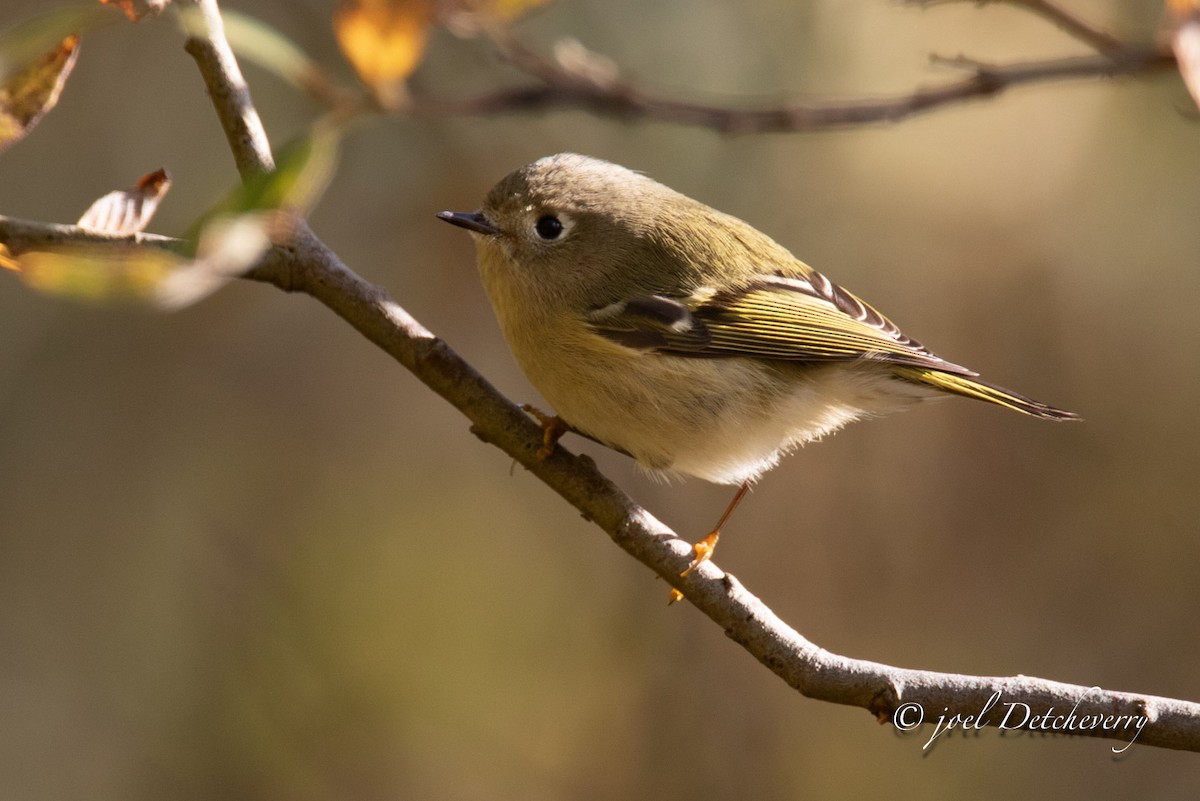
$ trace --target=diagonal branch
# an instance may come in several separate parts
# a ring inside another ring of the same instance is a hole
[[[269,141],[247,85],[224,33],[224,26],[216,0],[191,0],[196,12],[183,17],[190,29],[185,49],[196,61],[232,152],[239,173],[244,180],[252,175],[271,172],[274,168]]]
[[[556,447],[545,460],[535,456],[542,444],[541,428],[504,397],[473,368],[380,289],[358,277],[302,223],[287,247],[275,247],[246,277],[289,291],[306,293],[333,311],[469,418],[473,433],[511,456],[603,530],[624,550],[685,594],[691,602],[767,668],[807,697],[860,707],[907,730],[928,712],[969,717],[981,725],[1007,727],[1006,709],[1023,709],[1019,728],[1056,731],[1116,740],[1113,750],[1121,753],[1131,742],[1200,752],[1200,704],[1148,695],[1124,693],[1027,677],[982,677],[904,669],[832,654],[792,630],[735,578],[708,562],[684,579],[678,573],[691,559],[693,549],[599,472],[591,460]],[[221,57],[223,41],[219,25],[209,25],[189,46],[202,72],[243,176],[271,168],[269,144],[246,121],[258,119],[235,63]],[[992,93],[1021,81],[1021,69],[970,64],[974,72],[958,91],[926,90],[901,103],[883,103],[828,117],[849,124],[860,118],[895,119],[953,99]],[[0,241],[14,253],[69,241],[95,240],[96,235],[73,227],[0,218]],[[743,130],[737,120],[710,109],[662,102],[642,114],[670,112],[682,119],[724,119],[728,130]],[[598,88],[583,82],[559,87],[552,99],[603,97]],[[103,240],[161,245],[169,240],[140,235]],[[638,108],[632,99],[619,101],[621,90],[607,95],[617,108]],[[764,113],[755,130],[772,130],[773,115]],[[1083,66],[1060,63],[1055,69],[1066,75]],[[1032,75],[1048,75],[1045,64],[1024,69]],[[214,0],[197,0],[201,8],[216,14]]]
[[[504,451],[610,535],[616,544],[679,590],[700,610],[771,671],[807,697],[865,708],[882,721],[892,720],[903,729],[913,722],[904,715],[945,709],[944,717],[978,715],[982,725],[1001,726],[1010,707],[1021,713],[1007,721],[1061,720],[1071,712],[1079,719],[1107,720],[1113,726],[1071,727],[1072,733],[1121,741],[1113,750],[1121,753],[1129,742],[1200,752],[1200,704],[1161,697],[1110,691],[1028,677],[982,677],[904,669],[832,654],[793,630],[732,576],[707,563],[685,579],[678,573],[693,558],[692,548],[600,473],[588,457],[570,454],[558,445],[547,459],[535,457],[542,443],[542,429],[496,390],[478,372],[392,300],[385,291],[364,281],[346,266],[305,226],[291,248],[276,251],[247,277],[310,295],[324,304],[467,416],[474,434]]]
[[[927,713],[942,710],[941,719],[972,716],[980,725],[1051,729],[1118,741],[1112,748],[1120,754],[1130,742],[1200,752],[1200,704],[1175,699],[1066,684],[1032,677],[983,677],[905,669],[828,653],[792,629],[731,575],[708,563],[684,579],[678,573],[692,560],[692,548],[599,472],[590,458],[572,454],[557,446],[546,460],[536,459],[542,443],[542,429],[435,335],[419,323],[383,291],[352,272],[302,223],[292,244],[275,249],[246,277],[310,296],[329,308],[465,415],[477,436],[507,453],[604,531],[625,551],[681,591],[699,609],[761,663],[806,697],[865,708],[878,718],[908,730]],[[15,252],[96,236],[76,227],[22,221],[0,216],[0,240]],[[1096,721],[1093,725],[1064,723],[1070,714],[1075,721]],[[106,241],[135,241],[130,237]]]

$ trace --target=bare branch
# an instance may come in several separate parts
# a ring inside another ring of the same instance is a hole
[[[0,215],[0,244],[4,244],[14,256],[28,251],[71,245],[146,245],[168,249],[181,244],[180,240],[160,235],[140,232],[126,235],[115,235],[73,225],[59,224],[29,221]]]
[[[1006,705],[1028,705],[1030,721],[1041,715],[1074,713],[1077,719],[1142,721],[1141,727],[1073,727],[1072,733],[1118,741],[1117,752],[1128,742],[1200,752],[1200,704],[1154,696],[1110,691],[1028,677],[981,677],[904,669],[829,653],[794,631],[738,581],[708,562],[686,579],[678,575],[692,557],[692,548],[599,472],[591,460],[556,447],[546,460],[536,459],[542,443],[541,428],[444,343],[387,295],[352,272],[303,224],[288,248],[276,248],[246,277],[315,297],[469,418],[472,431],[513,458],[609,534],[616,544],[686,595],[689,600],[767,668],[807,697],[864,708],[882,721],[892,720],[906,705],[919,704],[923,710],[944,710],[945,717],[975,715],[988,708],[994,713],[980,718],[981,725],[1000,726]],[[76,227],[30,223],[0,217],[0,241],[13,246],[34,242],[95,241],[96,235]]]
[[[197,63],[227,139],[239,173],[244,179],[256,174],[271,172],[275,168],[269,141],[235,57],[225,37],[223,23],[215,0],[192,0],[196,12],[184,18],[190,23],[189,37],[184,47]]]
[[[535,457],[542,444],[542,429],[435,335],[415,320],[382,290],[357,276],[305,227],[292,247],[275,251],[247,277],[308,294],[323,303],[467,416],[477,436],[503,450],[609,534],[614,542],[673,586],[759,661],[800,693],[815,699],[862,707],[885,722],[906,704],[920,704],[924,710],[946,710],[946,716],[979,714],[997,692],[1003,704],[1028,704],[1031,716],[1055,712],[1113,720],[1118,715],[1144,721],[1140,734],[1129,728],[1077,728],[1075,734],[1131,742],[1176,749],[1200,751],[1200,704],[1166,698],[1110,691],[1028,677],[980,677],[904,669],[835,655],[813,644],[787,625],[731,575],[708,563],[684,579],[677,574],[692,560],[692,548],[599,472],[589,457],[572,455],[557,445],[549,458],[540,461]],[[982,725],[999,726],[1003,719],[999,707]]]
[[[1117,53],[1127,49],[1127,44],[1065,9],[1057,3],[1050,0],[969,0],[979,6],[1002,3],[1019,7],[1041,16],[1050,21],[1058,27],[1101,53]],[[961,0],[906,0],[910,4],[924,7],[963,1]]]
[[[1154,47],[1131,47],[1109,54],[1068,57],[995,65],[961,59],[958,65],[971,64],[973,72],[963,78],[892,97],[843,102],[788,104],[758,108],[737,108],[652,96],[621,80],[594,81],[585,74],[568,72],[507,41],[504,50],[517,66],[540,81],[536,85],[495,91],[464,100],[446,100],[428,96],[414,96],[409,112],[434,116],[478,116],[515,111],[535,111],[566,107],[575,107],[628,120],[644,119],[705,127],[729,134],[812,131],[901,120],[950,105],[993,96],[1009,88],[1027,84],[1133,74],[1172,67],[1176,60],[1169,49]]]
[[[1103,53],[1116,53],[1126,49],[1126,44],[1112,35],[1076,16],[1050,0],[992,0],[992,2],[1005,2],[1025,8],[1046,18],[1068,33]]]
[[[590,52],[571,39],[557,43],[554,58],[544,58],[523,43],[504,24],[480,24],[477,32],[484,33],[500,56],[533,81],[526,85],[489,91],[473,97],[455,99],[410,87],[410,102],[389,112],[430,117],[477,116],[576,108],[631,121],[645,119],[706,128],[729,134],[814,131],[899,121],[940,108],[996,95],[1008,89],[1028,84],[1148,73],[1175,65],[1175,57],[1168,46],[1125,43],[1048,0],[970,0],[978,4],[1009,3],[1043,16],[1099,52],[1086,56],[1070,56],[1022,62],[992,64],[961,58],[957,66],[975,66],[974,75],[894,96],[829,102],[795,102],[739,106],[658,96],[621,77],[616,64],[603,55]],[[308,94],[342,119],[365,113],[389,113],[368,99],[350,100],[350,93],[329,91],[328,87],[307,86]],[[926,6],[963,0],[906,0],[913,5]]]
[[[542,430],[442,341],[413,318],[382,290],[358,277],[301,222],[287,247],[275,247],[246,277],[316,298],[468,417],[473,433],[507,453],[609,534],[617,544],[673,586],[765,666],[805,696],[864,708],[884,722],[911,703],[950,715],[979,715],[980,725],[1002,726],[1001,714],[980,715],[996,703],[1028,705],[1029,716],[1072,712],[1079,718],[1138,720],[1138,729],[1075,726],[1070,733],[1119,741],[1118,752],[1129,742],[1200,752],[1200,704],[1160,697],[1110,691],[1027,677],[979,677],[903,669],[831,654],[796,633],[730,575],[708,562],[684,579],[678,575],[692,558],[692,547],[639,506],[596,469],[592,461],[556,446],[547,458],[538,460]],[[568,70],[512,50],[527,72],[538,77],[544,85],[450,104],[424,100],[425,113],[485,114],[505,109],[581,105],[599,112],[712,126],[727,131],[799,130],[898,119],[938,106],[995,93],[1017,84],[1070,77],[1124,74],[1171,63],[1169,52],[1125,49],[1115,56],[1096,56],[997,66],[962,60],[954,62],[972,71],[962,80],[891,99],[855,103],[756,110],[733,110],[648,98],[600,70]],[[196,0],[208,23],[207,32],[190,40],[188,47],[202,71],[243,177],[272,169],[270,150],[242,78],[221,34],[215,0]],[[16,253],[39,246],[85,241],[132,242],[164,246],[173,240],[142,234],[118,239],[71,226],[40,224],[0,217],[0,241]]]

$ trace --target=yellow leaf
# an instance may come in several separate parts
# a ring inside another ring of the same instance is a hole
[[[434,0],[344,0],[334,19],[335,32],[342,50],[362,80],[385,100],[396,100],[403,96],[403,83],[421,61],[434,11]]]
[[[147,300],[152,299],[155,288],[184,260],[179,255],[158,248],[122,245],[75,245],[37,251],[27,251],[14,258],[10,256],[4,260],[4,266],[17,272],[27,285],[45,293],[92,301]]]
[[[20,269],[19,263],[9,250],[5,244],[0,243],[0,268],[7,269],[18,273]]]
[[[172,181],[164,168],[142,177],[133,189],[112,192],[96,200],[79,220],[78,225],[98,232],[119,236],[143,231],[155,212],[160,201],[170,187]]]
[[[512,20],[531,9],[545,4],[548,0],[486,0],[477,3],[478,11],[503,20]]]
[[[8,74],[0,88],[0,151],[24,137],[57,102],[65,82],[73,67],[78,54],[79,36],[72,34],[62,40],[57,46]]]

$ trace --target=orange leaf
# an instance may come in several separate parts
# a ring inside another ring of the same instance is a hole
[[[1167,5],[1168,20],[1171,28],[1171,44],[1176,57],[1177,67],[1195,103],[1200,107],[1200,0],[1168,0]]]
[[[17,260],[3,243],[0,243],[0,268],[2,268],[17,272],[20,272],[20,266]]]
[[[100,0],[101,3],[119,7],[132,22],[137,22],[142,18],[148,15],[157,15],[169,4],[170,0]]]
[[[78,55],[79,37],[74,34],[68,36],[49,52],[43,54],[9,74],[0,87],[0,151],[24,137],[56,103]]]
[[[172,181],[164,168],[142,177],[133,189],[110,192],[93,203],[80,219],[78,225],[98,232],[119,236],[143,231],[153,216],[160,201],[170,187]]]
[[[362,80],[379,94],[383,100],[398,101],[402,95],[404,82],[421,61],[433,15],[433,0],[344,0],[334,19],[335,34],[344,53]]]
[[[544,4],[549,0],[486,0],[477,4],[479,11],[502,20],[511,20],[531,9]]]

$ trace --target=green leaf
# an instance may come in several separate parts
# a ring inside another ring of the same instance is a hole
[[[319,120],[307,134],[291,141],[276,153],[276,168],[273,172],[254,176],[236,189],[224,200],[202,217],[187,238],[196,242],[200,233],[212,218],[256,211],[287,209],[302,215],[310,211],[323,193],[336,168],[341,127],[329,122]]]

